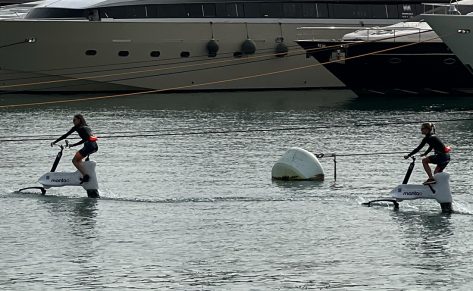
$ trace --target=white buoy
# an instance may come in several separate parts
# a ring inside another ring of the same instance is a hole
[[[275,164],[272,169],[272,178],[279,180],[317,180],[321,181],[324,180],[324,171],[322,166],[317,158],[313,153],[298,147],[293,147],[286,152]]]

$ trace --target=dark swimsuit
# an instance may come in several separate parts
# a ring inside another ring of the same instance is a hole
[[[413,155],[419,151],[428,143],[429,147],[424,154],[425,155],[429,153],[433,149],[435,154],[428,157],[431,163],[436,164],[444,169],[450,161],[450,156],[446,147],[440,139],[436,136],[429,134],[424,137],[419,146],[410,153],[409,156]]]
[[[91,129],[87,126],[74,126],[65,134],[56,140],[55,142],[57,142],[63,139],[64,139],[75,131],[76,131],[82,140],[80,143],[84,143],[84,144],[83,148],[78,151],[82,157],[85,157],[89,155],[98,151],[98,146],[96,142],[97,138],[93,135]]]

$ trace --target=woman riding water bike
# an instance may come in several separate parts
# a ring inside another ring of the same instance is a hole
[[[416,148],[410,153],[404,156],[405,160],[406,159],[418,152],[428,143],[429,147],[421,156],[426,156],[433,148],[434,154],[424,158],[422,161],[424,169],[428,176],[428,179],[423,183],[424,185],[436,183],[431,170],[429,163],[435,164],[437,165],[435,169],[434,174],[438,173],[443,171],[450,161],[450,157],[449,152],[451,151],[450,147],[445,146],[443,142],[435,135],[435,127],[433,123],[423,123],[421,126],[421,133],[425,136],[418,147]]]
[[[64,139],[74,132],[77,132],[81,139],[82,140],[74,144],[69,145],[70,148],[81,144],[84,144],[83,148],[78,151],[73,158],[72,162],[82,175],[81,183],[84,182],[88,182],[90,178],[84,170],[82,166],[82,160],[91,154],[97,152],[98,148],[97,142],[97,137],[93,135],[92,131],[88,126],[84,118],[81,114],[74,115],[73,122],[74,126],[65,134],[60,137],[50,144],[51,146]]]

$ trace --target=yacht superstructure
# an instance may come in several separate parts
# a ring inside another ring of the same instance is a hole
[[[295,43],[298,27],[311,25],[322,26],[374,26],[387,25],[423,12],[422,7],[416,0],[403,0],[398,2],[375,0],[370,2],[353,0],[345,1],[236,1],[168,0],[164,1],[74,0],[50,0],[32,9],[24,19],[0,21],[0,91],[63,91],[116,91],[167,90],[171,91],[312,88],[334,88],[345,87],[341,82],[322,66],[316,66]],[[322,38],[338,38],[353,29],[321,30],[318,35]]]

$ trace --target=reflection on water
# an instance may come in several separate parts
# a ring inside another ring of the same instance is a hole
[[[434,277],[419,277],[416,284],[420,285],[437,286],[441,288],[452,284],[452,279],[449,275],[452,269],[458,266],[458,253],[456,249],[458,246],[457,238],[452,221],[455,214],[448,214],[417,211],[401,211],[393,213],[392,217],[399,223],[401,244],[399,246],[401,251],[407,252],[413,256],[408,263],[421,272],[431,272],[438,275]]]
[[[52,218],[52,220],[58,222],[53,225],[56,230],[70,246],[62,255],[64,260],[68,261],[71,265],[70,270],[74,273],[72,282],[69,282],[70,286],[81,286],[84,288],[92,288],[99,282],[99,278],[102,277],[101,270],[99,265],[97,248],[99,243],[99,234],[96,228],[97,210],[98,199],[85,198],[76,198],[48,197],[39,200],[46,207]],[[71,236],[63,236],[66,232]],[[64,247],[58,246],[59,251]]]

